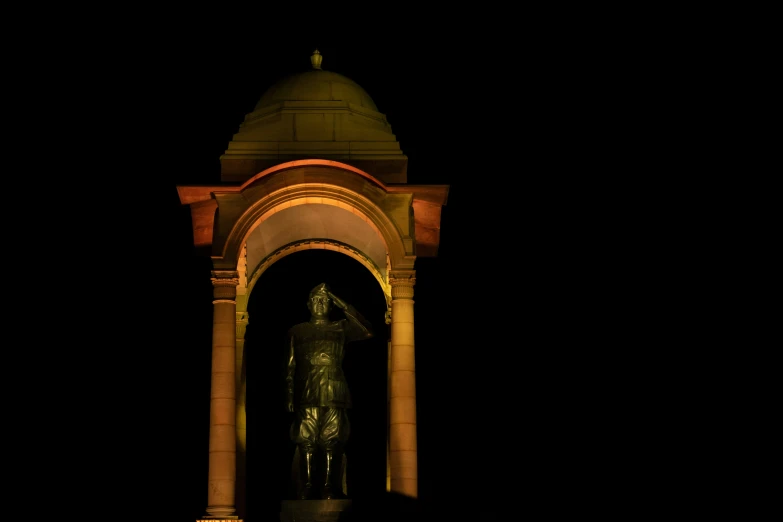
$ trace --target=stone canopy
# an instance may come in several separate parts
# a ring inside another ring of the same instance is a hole
[[[353,258],[374,275],[387,302],[385,321],[389,326],[387,378],[387,491],[415,498],[418,494],[416,415],[414,309],[415,262],[418,257],[436,257],[439,248],[441,212],[449,193],[448,185],[408,185],[406,158],[388,122],[363,88],[343,75],[322,70],[318,50],[312,56],[313,70],[286,77],[268,88],[244,121],[221,157],[221,183],[177,186],[181,203],[191,208],[194,247],[211,259],[213,292],[213,345],[210,405],[209,469],[206,520],[235,520],[244,515],[246,494],[247,382],[245,331],[249,320],[247,302],[256,282],[271,265],[290,254],[307,249],[333,250]]]

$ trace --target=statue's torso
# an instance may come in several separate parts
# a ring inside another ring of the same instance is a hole
[[[344,357],[345,337],[343,321],[337,321],[321,325],[314,325],[310,323],[302,323],[293,327],[290,332],[293,338],[296,367],[294,388],[297,394],[297,402],[299,406],[324,406],[350,408],[351,398],[342,368],[342,362]]]

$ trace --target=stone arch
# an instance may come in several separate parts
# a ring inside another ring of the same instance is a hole
[[[266,270],[279,260],[293,253],[305,250],[322,249],[342,253],[356,260],[369,270],[381,287],[388,306],[390,306],[391,298],[391,288],[385,276],[386,271],[382,271],[373,260],[367,257],[364,253],[348,244],[339,241],[326,238],[316,238],[314,239],[304,239],[287,244],[277,249],[264,258],[247,278],[247,295],[250,296],[255,285]]]
[[[407,247],[403,232],[376,201],[385,194],[382,184],[367,174],[359,176],[356,168],[344,169],[333,166],[336,162],[328,162],[330,165],[320,165],[326,172],[315,178],[315,182],[302,181],[297,183],[296,179],[305,179],[301,172],[292,172],[298,169],[280,170],[267,175],[272,177],[288,175],[287,179],[278,180],[268,186],[258,185],[270,181],[260,173],[243,185],[241,191],[250,204],[246,210],[236,220],[228,233],[219,258],[222,266],[237,266],[242,249],[252,231],[276,212],[299,205],[321,204],[337,206],[356,215],[373,228],[386,246],[390,269],[412,269],[415,259],[410,243]],[[330,177],[338,172],[343,175],[348,174],[356,178],[350,185],[338,181],[330,182]]]
[[[380,276],[379,281],[386,294],[390,294],[387,288],[387,268],[389,264],[389,248],[387,240],[374,221],[361,210],[351,204],[327,197],[297,197],[264,211],[246,233],[243,243],[248,258],[244,260],[251,275],[260,264],[274,259],[272,254],[284,248],[293,248],[293,244],[300,244],[296,249],[313,248],[322,248],[327,245],[337,246],[337,250],[354,257],[374,274]]]
[[[269,168],[256,174],[243,183],[240,188],[242,190],[252,185],[257,181],[265,177],[270,176],[276,173],[295,168],[308,166],[329,167],[352,172],[370,181],[379,187],[385,189],[385,185],[375,177],[364,171],[351,165],[331,160],[315,159],[306,159],[302,160],[296,160],[280,164]]]

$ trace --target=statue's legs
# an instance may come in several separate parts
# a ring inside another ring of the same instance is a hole
[[[324,483],[321,495],[322,499],[340,499],[345,498],[342,485],[343,459],[343,453],[342,448],[338,445],[324,449],[325,459],[325,468]]]
[[[323,416],[319,440],[320,444],[324,451],[325,463],[324,483],[321,498],[326,499],[345,498],[342,487],[342,458],[344,445],[348,438],[350,431],[350,426],[346,410],[342,408],[328,408]]]
[[[307,445],[300,445],[300,456],[301,476],[304,482],[298,496],[300,500],[307,500],[311,498],[313,481],[313,449]]]
[[[319,475],[323,473],[324,480],[321,495],[321,499],[334,499],[345,498],[343,487],[343,449],[350,433],[350,426],[345,408],[319,407],[304,407],[299,409],[296,419],[291,428],[291,440],[297,444],[299,452],[299,472],[300,482],[297,497],[302,500],[312,499],[314,471],[318,469]],[[319,458],[319,466],[314,461],[317,453]]]
[[[335,467],[333,449],[325,449],[325,480],[322,491],[322,499],[330,499],[335,498],[335,493],[332,488],[334,469]]]
[[[299,409],[295,420],[291,427],[291,438],[293,442],[297,444],[299,450],[300,478],[301,486],[297,493],[297,497],[301,500],[306,500],[312,497],[313,477],[314,451],[316,446],[318,429],[318,408],[308,407],[304,407]]]

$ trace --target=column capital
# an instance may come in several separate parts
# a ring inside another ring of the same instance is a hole
[[[413,296],[413,287],[416,281],[416,270],[391,270],[389,273],[389,282],[391,286],[392,299],[411,299]]]
[[[215,270],[211,272],[211,279],[213,286],[213,295],[216,300],[235,302],[237,291],[237,286],[239,283],[239,275],[237,271],[227,270]]]
[[[234,270],[212,270],[211,273],[211,280],[214,286],[227,286],[231,285],[236,286],[239,284],[239,275],[238,271]]]

